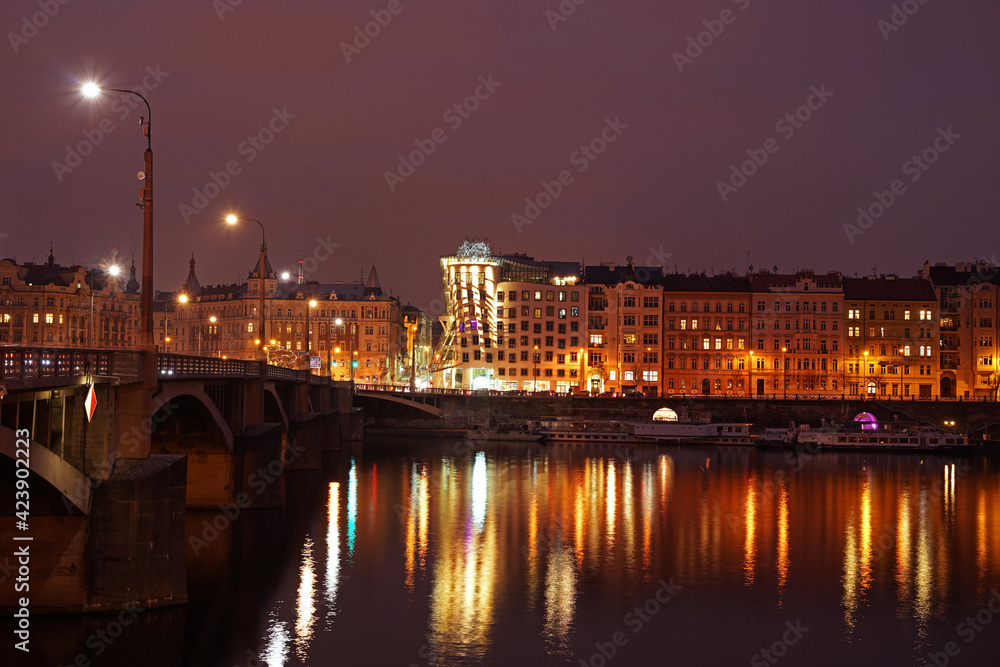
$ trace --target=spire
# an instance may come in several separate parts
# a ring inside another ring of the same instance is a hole
[[[265,258],[265,279],[276,280],[276,275],[270,263],[269,259]],[[248,277],[255,280],[260,278],[260,260],[259,257]]]
[[[364,293],[364,297],[381,297],[383,293],[380,284],[374,264],[373,264],[366,283]]]
[[[54,265],[53,241],[50,241],[50,252],[47,259],[48,260],[48,264],[50,267]]]
[[[297,284],[301,285],[301,284],[305,283],[305,278],[303,274],[303,267],[304,263],[302,255],[302,250],[300,247],[300,258],[298,263],[298,267]]]
[[[201,293],[201,287],[195,273],[195,260],[193,252],[189,264],[189,274],[185,282],[184,289],[185,293],[191,296],[195,296]]]
[[[126,286],[126,292],[130,294],[136,294],[139,292],[140,286],[136,278],[136,268],[134,262],[134,255],[133,253],[130,269],[130,278]]]

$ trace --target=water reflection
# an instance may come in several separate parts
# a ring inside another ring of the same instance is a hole
[[[327,549],[325,585],[324,593],[326,608],[327,627],[337,612],[336,604],[340,573],[340,507],[339,490],[340,486],[338,482],[331,482],[328,486],[327,517]]]
[[[788,494],[787,483],[783,477],[779,491],[778,536],[776,562],[778,591],[779,595],[779,606],[781,604],[788,581],[788,574],[790,566],[789,549],[789,539]]]
[[[312,540],[307,537],[302,549],[302,559],[300,569],[300,581],[296,597],[295,649],[296,653],[301,660],[307,660],[309,645],[313,637],[313,628],[315,621],[315,563],[312,552],[313,546]]]
[[[357,516],[358,504],[357,499],[358,493],[357,470],[357,463],[353,457],[350,463],[350,468],[348,476],[348,507],[347,516],[348,520],[347,533],[347,544],[349,557],[353,558],[355,544],[357,525]]]
[[[549,644],[549,654],[572,657],[571,635],[576,599],[576,572],[573,558],[565,546],[561,534],[557,538],[548,558],[545,587],[545,623],[543,632]]]
[[[325,633],[349,633],[364,614],[346,601],[398,590],[402,600],[381,607],[410,609],[425,653],[448,665],[509,664],[497,658],[514,643],[521,651],[538,650],[545,660],[574,662],[605,633],[608,609],[632,609],[662,577],[684,581],[684,594],[770,612],[834,615],[840,620],[838,646],[856,649],[877,642],[900,642],[917,657],[954,636],[955,607],[982,605],[961,582],[961,572],[981,594],[988,592],[997,563],[991,507],[1000,497],[997,485],[960,478],[955,464],[907,457],[821,455],[800,470],[778,457],[731,447],[690,454],[680,448],[634,452],[627,459],[605,451],[551,450],[534,451],[478,451],[467,456],[419,453],[399,462],[351,457],[341,478],[324,485],[326,549],[303,535],[295,555],[296,587],[275,601],[265,631],[267,664],[322,664],[316,653]],[[681,632],[698,634],[682,617],[670,616]],[[324,604],[327,622],[316,628],[318,603]],[[376,626],[385,619],[365,617]]]
[[[743,553],[744,586],[749,587],[753,585],[756,562],[756,502],[755,479],[751,476],[747,481],[745,493],[745,535]]]

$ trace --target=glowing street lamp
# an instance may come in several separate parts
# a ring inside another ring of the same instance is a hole
[[[153,185],[153,156],[151,148],[151,111],[149,103],[143,95],[133,90],[114,88],[103,89],[93,81],[83,84],[81,91],[83,95],[89,98],[95,98],[105,90],[138,96],[145,104],[148,111],[144,122],[140,116],[140,123],[147,141],[147,146],[144,156],[145,171],[139,173],[139,178],[145,182],[141,195],[144,216],[143,235],[143,250],[140,313],[140,335],[141,345],[147,349],[153,350]]]
[[[787,350],[786,346],[781,348],[782,354],[782,374],[783,394],[783,398],[787,400],[787,366],[785,358],[785,354]]]
[[[316,307],[318,304],[317,300],[313,299],[308,299],[306,307],[305,319],[306,355],[306,368],[307,372],[311,372],[311,340],[310,317],[311,309]]]
[[[254,222],[260,226],[262,234],[260,249],[259,269],[260,269],[259,303],[258,344],[258,354],[261,359],[265,359],[265,354],[263,348],[262,342],[265,337],[264,301],[266,280],[265,269],[267,261],[266,258],[266,243],[264,226],[260,221],[252,218],[244,218],[231,214],[226,216],[226,222],[232,226],[242,221],[250,221]]]

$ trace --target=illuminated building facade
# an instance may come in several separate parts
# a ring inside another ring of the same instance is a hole
[[[1000,363],[998,359],[1000,340],[1000,271],[994,263],[982,260],[951,265],[924,263],[922,274],[932,285],[938,301],[940,352],[938,388],[942,397],[984,398],[995,399],[1000,382]]]
[[[927,398],[938,395],[938,307],[936,295],[929,282],[921,278],[901,279],[893,276],[843,279],[846,329],[845,374],[848,395],[864,394],[873,397],[905,397],[916,396]]]
[[[261,277],[259,261],[243,284],[202,286],[195,277],[193,260],[185,287],[178,291],[175,307],[176,337],[171,343],[171,350],[178,353],[241,359],[257,359],[259,289],[265,289],[265,349],[269,363],[304,369],[310,356],[314,370],[337,379],[365,384],[404,384],[404,359],[408,351],[402,311],[398,299],[383,292],[374,266],[366,281],[323,283],[307,281],[301,276],[279,279],[268,262]]]
[[[663,285],[662,269],[658,267],[636,267],[629,256],[625,265],[609,263],[585,267],[584,276],[588,292],[588,388],[593,392],[615,391],[620,394],[640,392],[653,397],[662,393],[663,326],[662,319]]]
[[[579,385],[585,362],[581,355],[586,317],[584,290],[579,284],[579,263],[540,261],[526,255],[494,255],[486,241],[464,241],[456,254],[441,258],[442,280],[446,301],[446,313],[440,319],[444,330],[436,364],[439,385],[447,388],[568,392]]]
[[[844,287],[840,273],[817,274],[807,271],[791,274],[780,274],[761,271],[751,276],[751,349],[754,353],[753,381],[755,393],[785,397],[814,397],[844,395]]]
[[[51,248],[46,263],[38,264],[29,262],[21,264],[12,259],[0,259],[0,344],[74,348],[101,348],[124,349],[138,345],[140,300],[134,265],[127,281],[121,269],[109,265],[100,269],[89,269],[78,265],[64,266],[57,264]]]
[[[756,385],[760,394],[765,393],[766,383],[763,372],[754,379],[753,366],[757,360],[763,362],[765,355],[755,352],[750,343],[750,283],[746,276],[725,275],[715,276],[667,274],[664,278],[664,332],[665,340],[664,359],[665,394],[748,395]]]

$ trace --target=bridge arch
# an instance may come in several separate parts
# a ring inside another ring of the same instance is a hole
[[[216,405],[203,389],[202,383],[195,381],[190,382],[182,381],[178,382],[161,383],[161,390],[154,398],[154,409],[151,420],[160,412],[164,412],[169,416],[173,411],[168,407],[174,404],[182,397],[190,397],[199,403],[205,410],[219,430],[230,452],[234,451],[234,432],[223,416]]]
[[[280,417],[280,420],[285,431],[287,434],[289,427],[289,418],[281,399],[272,382],[265,384],[265,399],[264,414],[267,415],[268,395],[273,399],[274,408]]]
[[[74,506],[83,514],[89,514],[91,483],[90,478],[41,444],[29,441],[30,472],[44,480],[62,495],[65,502]],[[9,428],[0,426],[0,454],[16,462],[17,439],[15,431]]]
[[[356,396],[387,401],[396,403],[420,410],[438,418],[443,417],[443,411],[438,407],[421,402],[410,400],[387,392],[375,391],[358,391]]]

